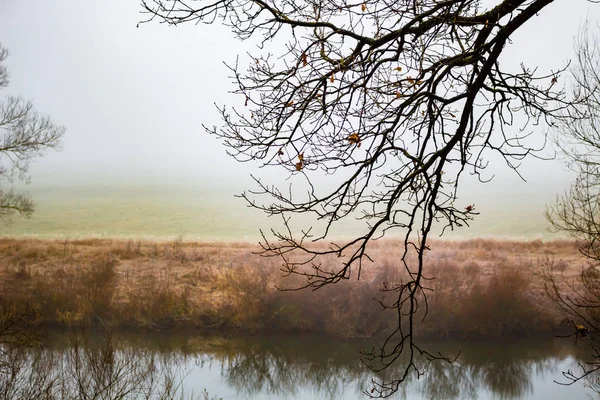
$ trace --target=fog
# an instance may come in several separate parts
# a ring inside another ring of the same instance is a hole
[[[224,149],[212,138],[204,134],[200,124],[212,125],[218,123],[213,103],[231,103],[227,73],[221,61],[233,61],[242,48],[225,29],[217,26],[200,28],[190,25],[175,29],[153,23],[137,28],[140,6],[135,1],[83,2],[61,1],[3,1],[0,5],[0,38],[10,53],[7,63],[11,80],[7,93],[21,95],[34,101],[38,110],[51,115],[55,122],[65,125],[68,130],[61,153],[47,153],[33,168],[34,184],[49,182],[78,183],[98,181],[116,184],[151,180],[168,181],[179,180],[189,182],[199,179],[212,183],[226,180],[233,182],[245,169],[226,157]]]
[[[219,117],[214,104],[241,105],[243,100],[229,93],[234,87],[222,62],[232,63],[248,51],[258,52],[252,42],[239,42],[226,27],[186,24],[174,28],[154,22],[136,26],[144,18],[138,1],[111,0],[88,2],[60,0],[0,0],[0,40],[10,53],[7,63],[10,74],[10,85],[2,94],[20,95],[33,101],[37,109],[52,116],[53,120],[67,128],[62,151],[48,153],[34,163],[31,170],[33,190],[59,186],[96,185],[126,186],[133,184],[180,185],[224,189],[226,193],[239,192],[251,186],[250,172],[258,172],[259,176],[276,176],[251,164],[239,164],[225,154],[225,148],[202,129],[202,125],[219,125]],[[573,40],[587,16],[593,29],[599,20],[586,0],[555,1],[516,34],[502,59],[503,64],[517,68],[521,62],[531,67],[540,66],[540,72],[553,72],[565,65],[573,53]],[[484,187],[475,183],[475,179],[466,176],[463,195],[470,204],[491,201],[500,194],[515,201],[522,197],[534,199],[542,212],[545,203],[564,190],[573,177],[559,160],[544,161],[531,158],[520,167],[525,182],[501,162],[492,162],[486,176],[496,178]],[[541,143],[544,131],[534,126],[536,140]],[[270,43],[264,51],[277,51],[277,43]],[[552,149],[548,145],[542,156],[552,157]]]

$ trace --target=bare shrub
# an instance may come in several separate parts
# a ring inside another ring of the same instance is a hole
[[[110,314],[113,299],[115,292],[116,275],[115,268],[117,260],[110,258],[105,258],[92,263],[89,268],[82,273],[80,278],[83,290],[84,299],[88,309],[84,312],[89,319],[98,320],[104,320]]]
[[[116,241],[98,240],[74,242],[0,240],[0,258],[17,261],[19,253],[31,244],[40,249],[48,249],[50,256],[47,261],[30,261],[24,267],[8,262],[0,282],[0,299],[11,299],[17,303],[30,301],[36,318],[43,324],[76,325],[88,324],[158,329],[190,327],[211,331],[262,332],[315,332],[340,336],[378,336],[390,330],[393,310],[381,311],[376,302],[386,296],[384,288],[396,287],[407,279],[407,272],[398,266],[401,247],[393,240],[381,241],[371,254],[375,262],[364,266],[360,280],[343,280],[340,285],[307,292],[277,290],[298,287],[302,281],[299,277],[282,275],[276,260],[262,258],[250,253],[256,248],[248,244],[219,244],[211,243]],[[432,322],[420,332],[430,336],[454,337],[516,335],[530,335],[545,331],[557,318],[558,311],[549,308],[542,298],[544,294],[543,281],[534,267],[534,262],[554,250],[566,256],[563,267],[571,275],[577,248],[571,243],[541,243],[486,240],[435,242],[426,260],[430,272],[424,277],[423,288],[434,290],[420,309],[423,314],[427,308]],[[323,269],[330,268],[336,260],[324,260]],[[126,260],[119,251],[128,252],[135,258]],[[530,315],[531,323],[523,322]],[[528,314],[530,309],[538,314]]]
[[[19,280],[30,280],[32,277],[31,271],[27,264],[24,261],[20,262],[17,268],[14,273],[15,278]]]
[[[521,265],[499,267],[496,273],[485,279],[471,270],[461,270],[455,265],[449,268],[437,269],[429,309],[435,325],[423,333],[435,336],[497,338],[515,336],[529,336],[550,330],[556,318],[549,310],[544,308],[530,292],[530,278]]]

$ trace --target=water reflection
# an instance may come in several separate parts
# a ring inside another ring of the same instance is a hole
[[[355,386],[355,392],[367,389],[367,385],[374,376],[357,360],[357,348],[360,342],[330,343],[308,339],[280,339],[255,343],[242,342],[237,344],[238,353],[233,356],[215,354],[222,366],[222,372],[230,386],[249,395],[267,392],[275,395],[294,394],[299,387],[309,386],[323,395],[332,398],[340,398],[350,384]],[[554,371],[558,361],[569,354],[551,342],[544,345],[537,343],[525,343],[508,347],[504,344],[485,344],[465,346],[460,344],[437,345],[438,349],[448,354],[453,354],[459,346],[463,351],[462,356],[453,364],[438,362],[419,366],[427,372],[423,379],[410,381],[402,388],[404,397],[417,393],[426,398],[437,399],[474,399],[479,397],[481,391],[491,392],[497,399],[518,399],[532,394],[532,374],[543,374]],[[374,378],[385,380],[397,375],[400,371],[389,370]]]
[[[322,399],[364,398],[363,391],[368,390],[371,379],[388,379],[399,372],[387,369],[384,374],[374,375],[359,361],[358,350],[369,348],[369,343],[357,341],[344,341],[310,337],[263,337],[228,339],[220,337],[205,338],[184,336],[177,337],[145,336],[125,339],[127,343],[134,348],[149,350],[160,354],[164,363],[168,364],[170,358],[180,366],[183,359],[195,378],[187,384],[197,385],[195,392],[204,389],[207,375],[218,373],[221,381],[217,395],[230,398],[226,393],[234,392],[233,396],[269,398],[310,397]],[[488,398],[501,399],[544,398],[537,393],[541,380],[551,394],[559,390],[573,398],[584,394],[583,387],[562,388],[553,382],[567,364],[583,360],[566,341],[548,340],[535,342],[503,343],[456,343],[432,344],[428,347],[449,354],[454,354],[460,349],[462,354],[454,364],[435,362],[429,365],[420,365],[428,372],[420,379],[414,378],[405,385],[397,396],[401,398],[450,399],[469,399]]]
[[[249,395],[255,395],[261,391],[280,396],[297,394],[298,388],[310,386],[312,390],[321,393],[323,397],[339,398],[349,384],[354,384],[357,392],[362,391],[360,386],[369,374],[358,359],[357,347],[347,343],[333,343],[316,339],[304,338],[297,340],[290,338],[280,338],[275,340],[253,343],[243,342],[238,345],[239,352],[233,357],[219,357],[222,367],[222,372],[228,384],[240,392],[244,392]]]

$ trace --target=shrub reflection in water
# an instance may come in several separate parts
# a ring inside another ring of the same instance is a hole
[[[309,390],[313,399],[366,398],[361,392],[369,390],[371,380],[389,379],[399,372],[391,369],[377,375],[370,373],[359,360],[358,351],[368,349],[369,343],[363,340],[338,340],[315,336],[274,336],[245,338],[201,337],[191,334],[162,336],[156,335],[114,336],[108,332],[90,334],[78,331],[68,335],[58,334],[44,345],[4,344],[0,369],[0,399],[107,399],[214,399],[204,389],[206,383],[211,383],[210,394],[229,398],[232,391],[242,398],[304,398]],[[546,340],[503,344],[495,342],[430,344],[446,354],[455,354],[461,349],[459,360],[452,364],[437,362],[421,366],[426,373],[422,378],[409,381],[398,396],[408,398],[455,399],[479,398],[516,399],[533,396],[535,380],[542,378],[549,391],[561,390],[576,397],[584,393],[581,387],[562,388],[552,381],[568,363],[583,361],[565,341]],[[215,372],[221,375],[220,379],[211,378]]]
[[[121,341],[115,341],[113,335],[107,331],[89,336],[84,330],[68,334],[67,341],[62,346],[49,348],[40,341],[33,339],[22,343],[7,342],[2,345],[0,368],[0,399],[43,400],[71,400],[88,399],[92,400],[135,399],[158,400],[193,399],[214,400],[204,390],[196,395],[184,388],[183,383],[186,374],[185,365],[186,357],[173,354],[161,354],[149,348],[137,348],[127,345]]]

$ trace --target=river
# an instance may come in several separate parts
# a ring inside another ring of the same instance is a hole
[[[143,358],[151,355],[163,370],[176,371],[187,393],[201,394],[205,389],[211,397],[226,399],[367,399],[364,391],[372,387],[371,381],[398,377],[400,365],[375,375],[360,360],[360,352],[377,343],[363,340],[345,340],[306,335],[260,336],[238,338],[206,337],[187,334],[158,334],[120,335],[112,339],[117,353],[130,357],[133,365],[141,365]],[[560,386],[555,380],[565,382],[560,372],[570,369],[577,370],[577,363],[585,360],[585,349],[580,346],[576,348],[572,340],[546,338],[511,342],[461,342],[427,343],[423,347],[451,356],[460,355],[452,365],[444,362],[417,363],[425,373],[419,380],[414,374],[392,398],[416,400],[427,399],[545,399],[579,399],[595,393],[579,382],[571,386]],[[73,348],[64,336],[55,336],[50,347],[55,352],[65,352]],[[105,371],[106,367],[96,369]]]

